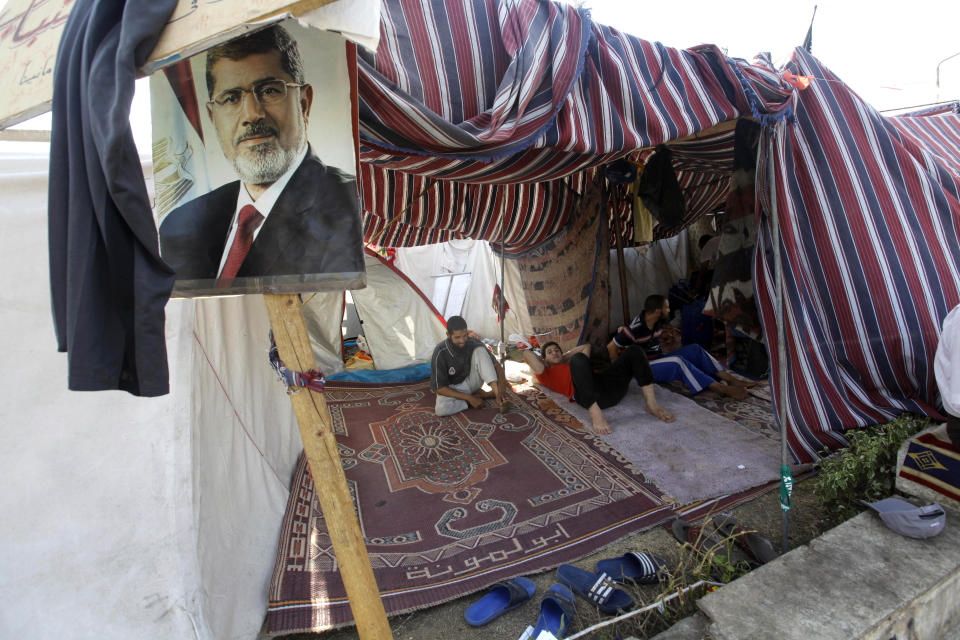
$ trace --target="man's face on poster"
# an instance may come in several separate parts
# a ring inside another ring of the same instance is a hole
[[[211,90],[212,101],[207,104],[208,114],[215,127],[219,143],[227,160],[231,162],[242,181],[247,184],[263,185],[273,183],[285,173],[307,142],[306,130],[313,96],[311,85],[300,85],[283,69],[280,52],[275,50],[264,53],[255,53],[236,60],[225,58],[218,59],[212,68],[214,84]]]

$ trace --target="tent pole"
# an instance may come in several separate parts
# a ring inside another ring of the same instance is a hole
[[[787,418],[786,413],[787,379],[784,317],[782,261],[780,247],[780,229],[778,216],[777,195],[774,171],[774,162],[776,138],[782,123],[777,123],[771,133],[767,154],[767,169],[771,203],[772,246],[774,255],[776,290],[776,311],[779,375],[779,385],[778,410],[781,433],[781,468],[788,466],[789,453],[787,437]],[[781,553],[786,553],[788,549],[789,510],[782,505],[782,540]]]
[[[501,292],[498,301],[498,312],[500,327],[500,341],[499,356],[501,367],[504,365],[507,351],[505,339],[505,256],[505,221],[501,217],[500,224],[500,276]]]
[[[630,326],[630,318],[629,311],[630,307],[626,282],[626,273],[624,257],[623,244],[620,227],[621,227],[619,216],[619,198],[616,192],[614,192],[613,199],[614,204],[613,227],[614,236],[615,236],[618,265],[618,271],[622,305],[622,310],[623,326]],[[606,189],[604,190],[603,205],[605,213],[607,210]],[[605,185],[607,178],[603,178]]]
[[[359,637],[363,640],[387,640],[392,636],[345,478],[324,394],[305,388],[290,388],[288,392],[296,417],[312,477],[340,570]],[[265,294],[264,299],[281,360],[292,370],[304,372],[316,368],[299,295]]]

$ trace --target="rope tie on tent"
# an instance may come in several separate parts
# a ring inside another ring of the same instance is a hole
[[[305,372],[292,371],[286,367],[280,358],[278,349],[271,329],[269,333],[270,340],[269,359],[270,364],[277,373],[288,389],[288,393],[297,393],[301,388],[306,387],[322,394],[325,387],[325,378],[321,370],[315,368]]]

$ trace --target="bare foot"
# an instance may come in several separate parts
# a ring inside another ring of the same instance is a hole
[[[473,394],[477,396],[484,399],[491,398],[496,398],[496,392],[492,390],[488,391],[480,389]]]
[[[747,398],[749,394],[746,388],[742,387],[718,382],[710,385],[709,388],[721,394],[729,396],[740,400]]]
[[[592,422],[592,429],[596,434],[601,435],[611,434],[612,430],[598,405],[595,403],[589,408],[589,412]]]
[[[648,404],[646,408],[647,412],[664,422],[669,423],[675,421],[675,416],[668,411],[657,405],[652,406]]]
[[[728,371],[718,371],[717,374],[718,378],[731,385],[744,388],[751,388],[756,386],[760,383],[740,377]]]

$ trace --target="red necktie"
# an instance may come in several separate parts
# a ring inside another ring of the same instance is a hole
[[[262,222],[263,217],[253,205],[245,205],[240,211],[238,221],[237,230],[219,279],[231,279],[235,277],[252,245],[254,232]]]

